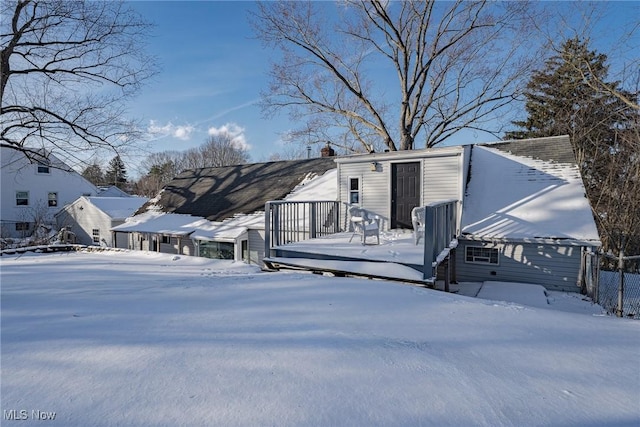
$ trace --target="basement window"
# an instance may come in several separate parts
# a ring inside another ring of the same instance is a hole
[[[15,230],[18,231],[28,231],[30,227],[30,223],[28,222],[17,222],[15,225]]]
[[[465,247],[465,262],[470,263],[484,264],[497,265],[499,264],[499,250],[496,248],[470,246]]]
[[[199,241],[199,256],[208,258],[217,259],[221,259],[234,260],[234,243],[229,242],[201,241]]]

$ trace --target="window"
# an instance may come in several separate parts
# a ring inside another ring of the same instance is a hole
[[[226,259],[231,260],[235,259],[234,256],[234,243],[227,242],[201,241],[199,241],[199,256],[204,257],[215,259]]]
[[[468,246],[466,247],[465,260],[466,262],[471,263],[489,264],[498,265],[499,263],[499,250],[496,248],[480,247]]]
[[[349,178],[349,203],[354,204],[359,204],[360,202],[360,179],[358,178]]]
[[[29,204],[29,192],[27,191],[16,191],[16,205],[19,206],[28,206]]]
[[[163,244],[170,244],[171,242],[171,237],[167,235],[162,235],[161,242]]]
[[[55,192],[49,192],[48,195],[48,206],[51,207],[57,207],[58,205],[58,194]]]
[[[99,243],[100,241],[100,230],[98,229],[93,229],[92,232],[92,238],[94,243]]]
[[[15,225],[15,230],[18,231],[28,231],[29,229],[29,223],[27,222],[17,222]]]
[[[48,174],[50,173],[50,169],[49,165],[48,165],[40,163],[37,166],[37,173],[40,174]]]

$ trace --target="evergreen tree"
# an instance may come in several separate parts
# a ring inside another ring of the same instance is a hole
[[[97,186],[104,185],[105,178],[101,166],[96,162],[86,167],[82,172],[82,176],[93,184]]]
[[[525,107],[528,116],[525,120],[513,122],[519,129],[507,133],[505,138],[514,139],[563,135],[567,133],[570,137],[605,248],[617,250],[624,249],[640,253],[640,212],[637,208],[638,180],[639,141],[629,135],[638,135],[639,113],[619,97],[614,96],[610,91],[598,90],[598,86],[590,83],[591,79],[604,83],[630,99],[637,99],[637,94],[629,93],[620,87],[620,82],[607,82],[608,65],[606,55],[589,50],[587,41],[570,39],[564,42],[560,51],[545,62],[545,67],[533,74],[525,93],[527,99]]]
[[[114,185],[119,188],[124,188],[127,183],[127,174],[125,166],[120,156],[115,156],[109,163],[108,167],[105,173],[105,178],[106,184],[110,185]]]

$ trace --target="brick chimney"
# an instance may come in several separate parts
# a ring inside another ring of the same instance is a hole
[[[331,157],[335,156],[335,150],[330,147],[330,142],[327,142],[325,146],[321,150],[321,157]]]

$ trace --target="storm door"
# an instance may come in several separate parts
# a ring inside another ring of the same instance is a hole
[[[420,186],[421,179],[420,178],[421,173],[420,162],[412,162],[410,163],[396,163],[392,164],[392,183],[391,218],[391,228],[412,228],[411,215],[412,209],[420,205],[420,195],[421,191]]]

